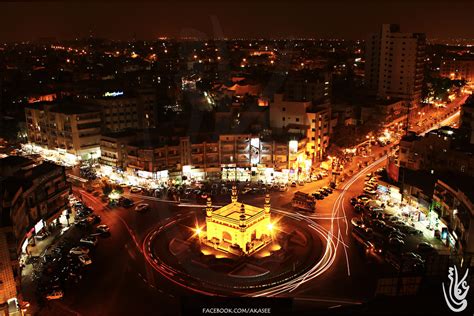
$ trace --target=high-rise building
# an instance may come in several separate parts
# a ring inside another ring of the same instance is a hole
[[[381,98],[400,98],[410,102],[411,106],[416,106],[420,100],[423,77],[423,69],[425,54],[425,35],[421,33],[401,33],[399,25],[393,24],[384,24],[379,32],[370,35],[366,42],[365,84],[369,92]]]
[[[469,140],[470,144],[474,144],[474,95],[471,95],[462,106],[461,109],[461,129],[465,130],[468,135]]]

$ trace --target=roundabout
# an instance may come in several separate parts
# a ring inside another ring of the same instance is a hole
[[[272,220],[275,224],[271,239],[265,246],[251,254],[238,255],[234,252],[220,250],[203,243],[201,227],[205,227],[206,219],[205,212],[201,209],[178,214],[158,224],[148,233],[143,242],[143,250],[146,259],[155,270],[178,286],[206,295],[271,296],[291,291],[327,270],[335,260],[337,245],[332,237],[332,233],[318,224],[309,216],[294,212],[272,209]]]

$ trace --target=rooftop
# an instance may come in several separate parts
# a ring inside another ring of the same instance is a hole
[[[232,221],[236,221],[240,220],[241,212],[243,206],[244,208],[244,212],[246,222],[247,221],[261,214],[265,211],[261,208],[250,205],[238,202],[234,202],[226,205],[218,209],[213,212],[213,216],[218,216],[223,217]]]

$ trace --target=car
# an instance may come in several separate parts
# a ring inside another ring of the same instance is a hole
[[[95,246],[96,244],[97,246],[98,240],[95,236],[88,236],[80,239],[80,243],[83,244]]]
[[[351,219],[351,224],[356,227],[366,228],[365,227],[365,225],[362,219],[358,217],[355,217]]]
[[[322,177],[327,177],[328,175],[329,174],[325,171],[323,171],[321,172],[320,173]]]
[[[355,211],[361,213],[359,212],[363,212],[363,206],[359,204],[356,204],[354,207],[354,209]]]
[[[91,251],[86,247],[78,246],[70,249],[69,253],[73,255],[80,255],[87,254]]]
[[[103,224],[101,225],[99,225],[96,227],[97,231],[101,233],[102,234],[106,234],[110,233],[110,229],[107,225]]]
[[[90,223],[96,224],[101,222],[101,218],[100,215],[99,215],[94,214],[89,216],[85,219]]]
[[[252,191],[252,189],[250,188],[244,188],[244,189],[241,193],[244,195]]]
[[[311,174],[311,179],[312,181],[316,181],[320,179],[319,177],[318,179],[318,175],[313,174],[312,176]]]
[[[137,187],[132,187],[130,190],[131,193],[139,193],[143,190],[141,188]]]
[[[323,189],[319,189],[317,192],[322,195],[324,196],[328,196],[330,194],[328,192]]]
[[[426,242],[422,242],[417,245],[417,250],[420,252],[425,253],[434,252],[435,250],[435,248],[430,244]]]
[[[402,239],[396,238],[392,238],[390,239],[389,240],[389,244],[396,247],[401,247],[405,245],[405,243]]]
[[[356,205],[357,201],[358,200],[354,197],[350,199],[350,204],[354,206]]]
[[[364,188],[368,188],[372,190],[375,190],[377,187],[378,186],[370,183],[365,183]]]
[[[80,255],[78,258],[80,262],[84,265],[90,265],[92,262],[91,258],[87,255]]]
[[[373,195],[377,194],[376,193],[376,191],[372,189],[366,188],[365,187],[363,191],[368,194]]]
[[[297,185],[298,184],[294,181],[291,183],[291,187],[296,187]]]
[[[79,227],[83,227],[81,228],[87,227],[88,223],[88,222],[85,218],[83,219],[76,219],[74,223],[76,225]]]
[[[397,238],[404,239],[406,236],[407,235],[403,233],[398,230],[396,230],[392,232],[389,235],[389,239],[392,238]]]
[[[64,295],[62,290],[57,289],[50,292],[46,295],[46,299],[48,300],[52,300],[61,299],[63,296]]]
[[[279,186],[279,190],[280,192],[284,192],[287,191],[287,186],[282,184],[282,185]]]
[[[413,252],[407,252],[402,254],[402,257],[407,260],[419,260],[424,261],[421,256]]]
[[[305,185],[305,182],[301,180],[299,180],[298,183],[298,185],[303,186]]]
[[[324,198],[325,197],[321,194],[317,192],[316,192],[312,194],[313,197],[319,200],[323,200]]]
[[[143,212],[148,210],[149,209],[149,205],[146,203],[141,203],[139,204],[135,207],[135,211],[139,212]]]
[[[333,189],[327,186],[325,186],[321,189],[325,190],[328,194],[331,194],[333,191]]]
[[[308,177],[304,179],[304,182],[307,183],[311,183],[312,181],[313,180],[309,177]]]
[[[134,201],[130,199],[126,198],[122,198],[121,201],[121,205],[126,208],[129,208],[133,206],[134,205]]]

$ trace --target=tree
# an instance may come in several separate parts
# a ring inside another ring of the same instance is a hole
[[[109,184],[105,184],[102,188],[102,191],[104,195],[108,195],[112,192],[112,188]]]

